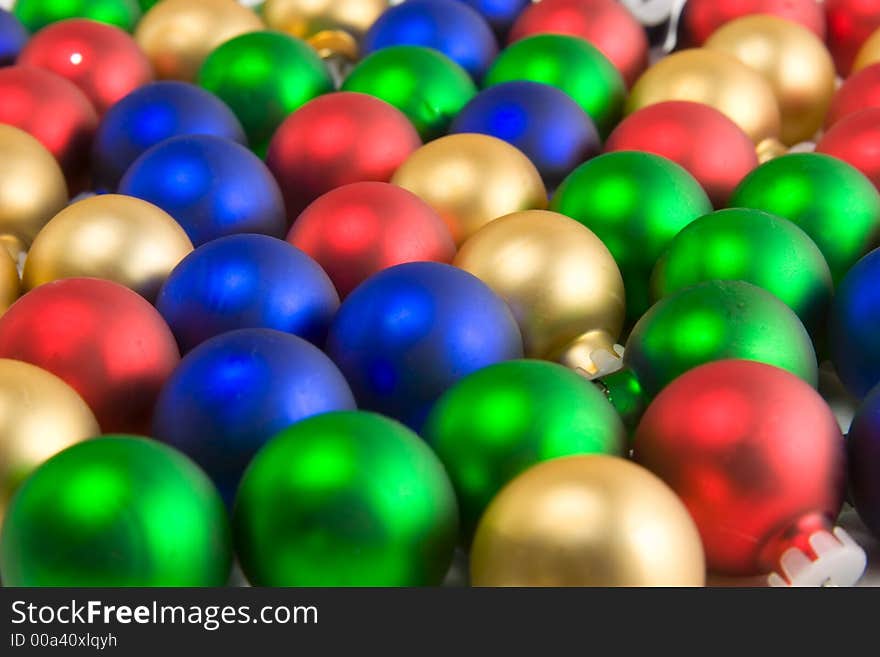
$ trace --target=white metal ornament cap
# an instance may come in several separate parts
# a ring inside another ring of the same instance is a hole
[[[792,547],[785,551],[780,560],[781,575],[775,572],[769,575],[768,584],[772,587],[788,587],[853,586],[861,577],[866,569],[867,559],[864,550],[842,529],[838,527],[833,529],[833,534],[826,531],[819,531],[811,535],[808,540],[817,557],[814,561],[797,548]]]

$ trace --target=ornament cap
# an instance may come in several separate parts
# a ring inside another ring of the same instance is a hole
[[[593,382],[600,388],[623,421],[625,426],[630,432],[634,431],[648,404],[648,400],[642,387],[634,371],[627,367],[623,367]]]
[[[790,547],[782,555],[779,560],[781,574],[775,572],[769,575],[768,584],[773,587],[852,586],[860,579],[866,567],[866,553],[842,528],[836,527],[831,531],[819,530],[809,536],[808,542],[816,558],[809,556],[797,547]]]
[[[788,147],[779,140],[773,137],[762,140],[756,147],[756,152],[758,156],[759,163],[763,164],[773,159],[783,156],[789,152]]]
[[[591,380],[600,377],[609,375],[623,368],[623,347],[616,344],[612,336],[604,330],[594,330],[583,334],[564,348],[558,359],[560,363]]]

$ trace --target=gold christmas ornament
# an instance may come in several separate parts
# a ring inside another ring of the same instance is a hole
[[[93,277],[111,280],[130,288],[152,302],[169,273],[194,247],[181,226],[169,215],[153,204],[128,196],[108,194],[88,198],[66,207],[46,225],[34,241],[25,262],[22,284],[26,290],[54,280],[73,277]]]
[[[434,208],[445,220],[457,245],[462,243],[486,224],[502,216],[520,211],[547,208],[547,193],[540,175],[535,167],[523,153],[508,143],[487,135],[466,133],[446,136],[426,144],[414,152],[395,173],[391,182],[411,191]]]
[[[8,308],[19,296],[21,285],[16,262],[15,262],[10,254],[4,249],[0,248],[0,315],[2,315]]]
[[[264,24],[255,12],[233,0],[163,0],[151,8],[138,23],[134,36],[138,44],[150,59],[158,79],[169,79],[193,81],[207,55],[225,41],[245,33],[264,29]]]
[[[14,360],[0,359],[0,527],[9,500],[22,481],[40,464],[61,450],[85,439],[99,435],[100,430],[94,415],[79,395],[60,378],[31,364]]]
[[[812,138],[822,126],[835,89],[835,69],[833,61],[825,45],[813,32],[797,23],[773,16],[759,14],[746,16],[727,23],[715,32],[705,44],[706,48],[729,54],[760,73],[770,84],[777,100],[781,116],[781,140],[791,146]]]
[[[453,264],[477,276],[506,301],[513,311],[522,332],[526,357],[556,360],[591,375],[598,373],[604,361],[617,358],[614,347],[624,322],[625,302],[623,279],[611,253],[594,233],[576,221],[558,213],[540,210],[532,210],[510,214],[490,222],[467,240],[460,249]]]
[[[68,202],[68,192],[64,176],[55,158],[42,144],[29,134],[10,125],[0,124],[0,240],[7,248],[14,260],[28,247],[41,228]]]
[[[880,29],[876,29],[871,35],[863,44],[859,50],[853,64],[852,70],[852,74],[871,65],[880,61]]]
[[[661,59],[647,70],[635,84],[627,101],[627,113],[664,101],[681,100],[704,103],[722,112],[743,129],[756,145],[768,138],[780,138],[781,122],[779,108],[772,88],[762,75],[733,56],[720,51],[702,48],[685,50]]]
[[[471,552],[471,583],[475,586],[551,587],[556,586],[703,586],[705,582],[705,558],[699,534],[686,508],[668,486],[644,468],[618,457],[592,455],[560,458],[536,465],[518,476],[499,493],[481,518]]]

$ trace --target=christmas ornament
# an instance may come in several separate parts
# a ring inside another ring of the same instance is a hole
[[[609,249],[620,267],[627,295],[627,317],[633,322],[650,306],[648,284],[651,270],[674,236],[685,226],[698,217],[711,212],[711,203],[698,182],[677,164],[653,154],[633,152],[617,152],[604,154],[580,166],[562,184],[553,198],[551,208],[578,221],[595,233]]]
[[[438,139],[420,148],[411,155],[392,177],[391,182],[412,192],[433,207],[445,221],[456,243],[460,244],[487,223],[503,215],[524,210],[545,208],[547,204],[546,191],[538,171],[525,155],[506,142],[486,135],[470,134],[457,134]]]
[[[212,483],[187,457],[153,440],[129,436],[107,436],[72,446],[44,463],[23,485],[11,504],[0,537],[0,573],[6,586],[75,586],[119,587],[140,586],[185,587],[224,586],[232,563],[231,537],[225,509]]]
[[[362,43],[363,53],[368,54],[392,46],[406,45],[423,46],[439,51],[461,66],[476,80],[480,80],[498,53],[498,45],[489,25],[478,12],[456,0],[410,0],[390,8],[379,16],[366,33]]]
[[[522,343],[517,324],[508,307],[491,289],[471,274],[442,263],[421,262],[401,264],[373,275],[351,293],[341,306],[331,326],[326,350],[349,381],[360,408],[375,411],[399,420],[417,430],[436,399],[457,381],[472,372],[494,363],[522,357]]]
[[[441,463],[419,437],[396,422],[375,414],[359,412],[335,412],[304,420],[276,435],[257,455],[245,474],[237,497],[233,521],[237,551],[248,580],[256,586],[417,586],[440,585],[450,565],[457,536],[457,509],[455,495]]]
[[[50,24],[70,18],[84,18],[116,26],[127,31],[131,31],[142,15],[137,0],[15,0],[14,13],[32,34]]]
[[[192,244],[179,224],[170,216],[156,206],[132,197],[111,194],[90,197],[68,206],[47,223],[34,240],[26,259],[22,279],[24,289],[31,289],[48,282],[64,278],[89,277],[111,280],[131,289],[153,302],[162,284],[176,264],[193,250]]]
[[[21,285],[17,265],[7,250],[0,248],[0,317],[4,313],[13,302],[19,297]]]
[[[812,32],[821,40],[825,40],[826,24],[821,5],[815,0],[688,0],[680,20],[680,28],[683,43],[692,46],[699,46],[708,40],[716,30],[736,19],[757,14],[777,17],[801,25]]]
[[[761,74],[731,55],[719,51],[706,49],[693,49],[676,53],[662,59],[652,66],[640,77],[627,101],[627,114],[662,101],[681,100],[704,103],[720,111],[731,119],[757,144],[770,139],[778,139],[781,133],[780,112],[772,87]]]
[[[880,468],[880,435],[878,431],[880,399],[880,388],[875,388],[862,402],[855,416],[847,438],[849,473],[848,481],[852,499],[861,519],[874,535],[880,537],[880,478],[877,473]]]
[[[231,503],[243,472],[257,451],[277,432],[309,416],[336,410],[354,409],[355,405],[349,387],[337,368],[318,348],[297,336],[270,329],[240,329],[211,338],[188,353],[163,388],[156,405],[152,435],[186,453],[204,468],[217,485],[225,500]]]
[[[151,81],[154,76],[150,63],[130,35],[117,27],[85,19],[72,19],[50,25],[42,30],[31,39],[20,55],[18,63],[45,69],[57,74],[73,82],[90,100],[99,114],[103,114],[111,106],[135,89]]]
[[[703,216],[684,228],[673,240],[655,267],[651,281],[654,299],[663,298],[696,284],[712,280],[739,280],[754,284],[774,294],[794,311],[814,338],[823,334],[833,288],[830,270],[820,250],[804,231],[790,221],[758,210],[733,208]]]
[[[857,72],[875,63],[880,63],[880,29],[876,29],[860,48],[853,64],[853,71]]]
[[[532,467],[508,484],[494,500],[480,521],[471,552],[470,571],[473,586],[504,586],[703,586],[705,579],[705,559],[698,532],[685,508],[669,488],[650,472],[621,458],[593,455],[554,459]]]
[[[597,374],[609,358],[618,359],[614,347],[622,327],[625,311],[623,280],[612,255],[598,237],[577,222],[562,215],[545,211],[526,211],[508,215],[491,222],[467,240],[454,260],[455,265],[475,275],[492,288],[510,307],[522,331],[525,354],[529,357],[556,360],[591,375]]]
[[[530,5],[530,0],[458,0],[477,11],[488,23],[502,43],[517,17]]]
[[[599,454],[622,455],[626,441],[624,427],[614,409],[599,390],[577,374],[560,365],[540,361],[520,360],[496,364],[469,375],[450,389],[438,400],[427,419],[422,434],[443,463],[452,481],[460,506],[462,535],[467,542],[472,537],[480,517],[491,501],[510,480],[537,463],[575,454]]]
[[[549,85],[528,81],[515,81],[498,84],[482,91],[463,108],[450,127],[450,133],[473,133],[486,134],[506,141],[523,152],[536,167],[549,188],[553,189],[579,164],[597,154],[600,149],[599,137],[591,118],[566,93]]]
[[[313,98],[333,90],[333,82],[323,62],[310,46],[301,40],[276,32],[263,31],[244,34],[224,43],[208,56],[197,75],[199,85],[214,93],[229,106],[242,123],[252,149],[260,156],[264,156],[270,140],[278,127],[289,114]]]
[[[368,56],[354,67],[342,84],[342,91],[358,92],[375,96],[400,110],[413,124],[421,137],[426,140],[434,139],[444,134],[450,122],[477,92],[475,85],[465,70],[439,52],[421,46],[394,46],[377,51]]]
[[[187,135],[166,140],[149,149],[133,163],[120,182],[119,192],[146,200],[163,209],[176,219],[196,246],[226,235],[249,232],[283,237],[287,225],[282,195],[274,178],[263,162],[244,146],[220,137],[211,135]]]
[[[13,13],[0,9],[0,67],[7,66],[14,63],[18,55],[29,39],[29,34],[27,30]]]
[[[872,246],[880,228],[880,194],[868,180],[852,166],[826,155],[813,153],[799,153],[787,155],[767,162],[751,173],[738,187],[730,201],[731,206],[761,209],[793,221],[813,239],[825,256],[835,281],[839,281],[847,270]]]
[[[105,114],[95,135],[93,157],[95,183],[98,188],[107,191],[115,191],[123,175],[135,160],[152,146],[172,137],[186,135],[213,135],[244,144],[246,140],[241,125],[229,109],[214,95],[196,86],[179,82],[166,81],[146,85],[136,90],[117,103]]]
[[[761,74],[771,85],[779,107],[781,119],[781,140],[786,144],[791,145],[811,139],[821,127],[835,89],[835,73],[834,64],[822,40],[806,28],[796,23],[772,16],[756,15],[738,19],[724,25],[706,41],[705,47],[732,55]]]
[[[51,72],[28,66],[12,66],[0,69],[0,95],[3,99],[0,109],[0,122],[22,129],[40,141],[52,154],[61,166],[72,192],[77,192],[86,186],[89,161],[89,151],[98,121],[96,111],[86,96],[71,82]]]
[[[36,139],[29,134],[12,126],[0,124],[0,179],[3,183],[0,187],[0,243],[7,247],[14,259],[28,247],[42,226],[67,203],[68,198],[66,185],[62,171],[51,153]],[[24,195],[21,190],[28,190]]]
[[[320,346],[324,341],[329,324],[339,305],[339,298],[330,280],[318,264],[302,252],[283,241],[268,236],[247,234],[224,237],[201,246],[176,267],[162,288],[156,306],[169,325],[182,351],[186,352],[208,339],[217,335],[241,328],[270,328],[300,336]]]
[[[264,29],[263,21],[251,10],[232,0],[163,0],[146,13],[138,25],[134,35],[138,44],[150,59],[158,78],[191,81],[195,79],[206,57],[220,45],[239,35]]]
[[[359,42],[367,30],[389,5],[389,0],[346,0],[342,2],[335,0],[266,0],[262,7],[262,15],[269,28],[278,30],[307,41],[324,57],[338,55],[350,60],[357,60],[359,52]]]
[[[827,41],[840,75],[846,78],[851,72],[853,62],[862,45],[880,25],[880,7],[870,0],[825,0],[824,5],[828,26]]]
[[[867,108],[880,107],[880,63],[869,66],[851,75],[837,90],[833,98],[826,117],[825,124],[826,129],[830,128],[838,122],[849,115]]]
[[[773,585],[852,585],[865,568],[865,554],[840,529],[831,529],[841,505],[845,473],[844,442],[833,413],[818,393],[791,373],[766,364],[742,360],[729,360],[703,365],[671,383],[649,407],[634,437],[634,458],[669,484],[687,507],[701,534],[709,570],[720,575],[747,576],[775,572],[768,580]]]
[[[287,117],[276,132],[269,146],[266,161],[281,186],[290,223],[312,202],[327,192],[347,184],[365,181],[387,182],[394,172],[421,143],[418,133],[403,113],[391,105],[370,95],[350,92],[339,92],[325,95],[311,101]]]
[[[853,113],[840,120],[825,134],[816,146],[816,152],[823,153],[847,162],[863,174],[880,190],[880,122],[880,105]]]
[[[455,254],[455,246],[445,222],[430,206],[410,192],[395,185],[377,182],[361,182],[339,187],[318,198],[299,216],[288,235],[288,241],[314,258],[327,273],[341,296],[345,297],[358,285],[375,273],[398,264],[420,261],[450,262]]]
[[[644,29],[626,7],[615,0],[544,0],[528,7],[518,18],[511,29],[509,39],[511,43],[530,36],[545,33],[566,34],[584,39],[600,50],[618,70],[628,86],[632,85],[648,64],[648,41]]]
[[[622,121],[609,136],[605,146],[605,151],[642,151],[662,156],[682,166],[699,182],[716,208],[725,207],[730,195],[738,183],[753,169],[758,166],[758,159],[753,142],[735,123],[719,111],[705,104],[686,101],[667,101],[648,106],[635,112]]]
[[[90,407],[104,432],[121,431],[146,433],[154,403],[161,387],[179,361],[179,353],[172,334],[156,310],[138,294],[114,282],[90,278],[68,278],[43,285],[21,297],[0,319],[0,357],[28,362],[55,374],[76,390]]]
[[[94,416],[80,396],[59,378],[42,369],[20,361],[0,359],[0,528],[11,496],[37,466],[66,447],[99,434],[100,430]]]
[[[600,51],[585,40],[567,35],[543,34],[523,39],[514,43],[501,52],[485,76],[485,87],[511,81],[524,80],[543,83],[556,87],[565,92],[591,117],[603,138],[609,133],[619,119],[623,105],[626,89],[620,74]]]

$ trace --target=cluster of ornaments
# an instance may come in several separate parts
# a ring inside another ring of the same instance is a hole
[[[414,586],[442,584],[457,548],[469,552],[470,583],[480,586],[701,586],[718,578],[761,577],[772,586],[854,584],[865,570],[865,553],[835,522],[846,498],[880,538],[880,249],[880,108],[880,4],[848,0],[403,0],[267,0],[256,8],[231,0],[19,0],[0,14],[0,582],[10,586],[222,586],[236,560],[250,584],[266,586]],[[846,438],[816,385],[825,360],[861,405]]]

